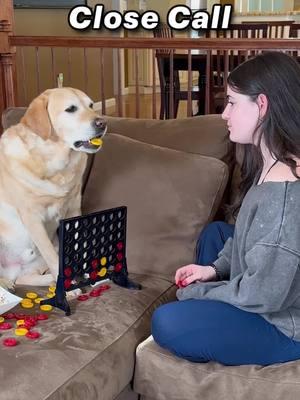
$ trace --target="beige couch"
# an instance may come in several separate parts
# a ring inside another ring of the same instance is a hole
[[[1,379],[0,400],[60,400],[99,400],[124,399],[122,392],[134,378],[135,391],[147,400],[178,399],[258,399],[266,397],[265,389],[275,398],[297,399],[298,380],[298,363],[263,368],[255,367],[223,367],[215,363],[193,364],[176,358],[161,349],[150,340],[143,342],[149,336],[151,315],[158,305],[174,299],[176,289],[173,283],[173,276],[177,267],[193,260],[196,237],[208,222],[221,216],[221,206],[231,190],[231,179],[233,152],[224,124],[219,116],[204,116],[178,120],[161,121],[108,118],[109,133],[104,142],[103,151],[90,159],[86,173],[82,208],[83,214],[125,204],[128,208],[127,247],[127,260],[130,277],[143,285],[142,291],[132,291],[111,284],[112,288],[101,297],[84,302],[71,301],[72,315],[68,318],[59,310],[53,310],[48,321],[38,324],[42,334],[40,340],[33,342],[21,337],[19,345],[14,348],[6,348],[0,344],[0,375]],[[3,126],[7,127],[19,120],[25,109],[10,109],[3,114]],[[16,292],[21,295],[28,289],[19,287]],[[135,366],[135,349],[140,344],[137,353]],[[42,296],[44,291],[36,289]]]
[[[149,336],[151,314],[158,305],[175,298],[175,287],[173,283],[173,274],[178,265],[192,261],[196,238],[203,226],[213,219],[221,201],[228,178],[228,169],[226,163],[230,161],[232,153],[223,123],[219,117],[208,117],[169,121],[135,120],[108,118],[109,132],[104,142],[103,151],[90,159],[86,174],[82,208],[84,213],[124,205],[128,207],[127,236],[127,260],[130,277],[144,286],[141,291],[128,290],[112,284],[112,288],[101,297],[82,302],[75,300],[71,302],[72,315],[67,317],[59,310],[52,311],[48,321],[40,322],[41,339],[35,342],[20,337],[20,344],[13,348],[4,348],[1,339],[12,333],[1,331],[0,348],[0,400],[59,400],[109,400],[117,397],[133,378],[135,359],[135,350],[138,344]],[[24,109],[8,109],[3,116],[3,124],[5,128],[17,122],[24,113]],[[22,295],[28,288],[18,288],[17,293]],[[40,295],[44,290],[35,289]]]

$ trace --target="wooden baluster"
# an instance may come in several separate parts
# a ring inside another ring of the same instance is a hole
[[[156,60],[155,56],[157,49],[153,49],[152,52],[152,72],[153,70],[152,79],[152,118],[155,119],[156,119]]]
[[[3,76],[4,85],[5,101],[5,107],[10,107],[15,106],[15,97],[14,82],[13,71],[14,59],[13,61],[14,55],[12,54],[1,54],[1,60]]]
[[[117,85],[118,85],[117,90],[117,94],[118,112],[118,116],[121,117],[123,116],[122,98],[121,87],[121,61],[120,48],[116,49],[117,53]]]
[[[140,98],[139,87],[139,75],[138,56],[138,49],[134,49],[135,68],[135,96],[136,94],[135,103],[135,114],[136,118],[139,118],[140,106],[139,102],[140,102],[139,96]]]
[[[0,116],[6,107],[16,106],[16,79],[14,79],[15,75],[15,48],[10,45],[9,41],[9,37],[12,33],[13,29],[13,2],[10,0],[1,0],[0,15]]]
[[[205,94],[206,92],[205,101],[205,114],[209,114],[211,109],[211,89],[212,73],[213,73],[211,65],[211,50],[209,50],[207,51],[206,60],[206,85]]]
[[[35,60],[36,66],[37,82],[37,95],[41,94],[40,93],[40,75],[39,58],[39,47],[35,47]]]
[[[192,62],[191,49],[189,49],[188,52],[188,89],[187,108],[187,116],[190,117],[192,116]]]
[[[28,96],[27,94],[26,77],[25,59],[24,54],[24,49],[25,48],[21,47],[21,60],[23,76],[22,75],[23,85],[23,104],[26,104],[27,106],[27,100]]]
[[[227,98],[227,80],[229,73],[229,55],[227,50],[225,50],[224,53],[224,107],[225,109]]]
[[[71,57],[72,59],[71,54],[71,48],[68,48],[68,62],[67,60],[68,66],[68,86],[71,87],[72,87],[72,75],[71,66],[72,64]]]
[[[103,48],[100,48],[100,88],[101,98],[102,110],[102,114],[105,115],[106,111],[106,105],[105,94],[105,90],[104,84],[105,86],[104,75],[104,53]]]
[[[87,50],[88,49],[84,48],[84,53],[83,51],[84,57],[84,90],[86,94],[88,90],[88,81],[87,64]]]
[[[52,72],[53,88],[57,87],[56,75],[55,70],[55,56],[54,49],[55,48],[51,47],[51,62]]]
[[[169,94],[169,118],[174,118],[174,49],[172,49],[170,53],[170,76],[169,83],[170,81]]]

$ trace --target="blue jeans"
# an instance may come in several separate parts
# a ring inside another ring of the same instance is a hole
[[[220,301],[191,299],[189,300],[172,302],[158,307],[152,316],[152,335],[157,343],[179,357],[195,362],[201,362],[216,361],[225,365],[242,365],[251,364],[266,365],[300,359],[300,343],[289,338],[258,314],[247,312],[229,304]],[[196,252],[196,264],[207,265],[217,259],[217,254],[222,248],[227,238],[233,235],[234,227],[222,222],[214,222],[205,229],[198,240]]]

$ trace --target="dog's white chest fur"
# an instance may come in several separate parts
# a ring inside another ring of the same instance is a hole
[[[5,230],[5,235],[1,235],[0,248],[0,275],[6,278],[14,281],[16,278],[34,270],[40,270],[41,267],[46,270],[46,263],[41,256],[40,253],[32,240],[28,231],[25,227],[20,217],[14,208],[7,204],[1,202],[0,207],[0,212],[1,228]],[[42,218],[49,237],[52,241],[54,239],[59,219],[63,217],[63,208],[61,208],[57,205],[53,205],[44,209],[44,212]],[[36,212],[33,208],[32,213]]]

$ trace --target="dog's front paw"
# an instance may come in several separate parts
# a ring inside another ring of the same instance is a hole
[[[15,287],[14,282],[8,279],[4,278],[0,278],[0,286],[6,290],[10,290],[8,291],[13,292],[15,291]]]

